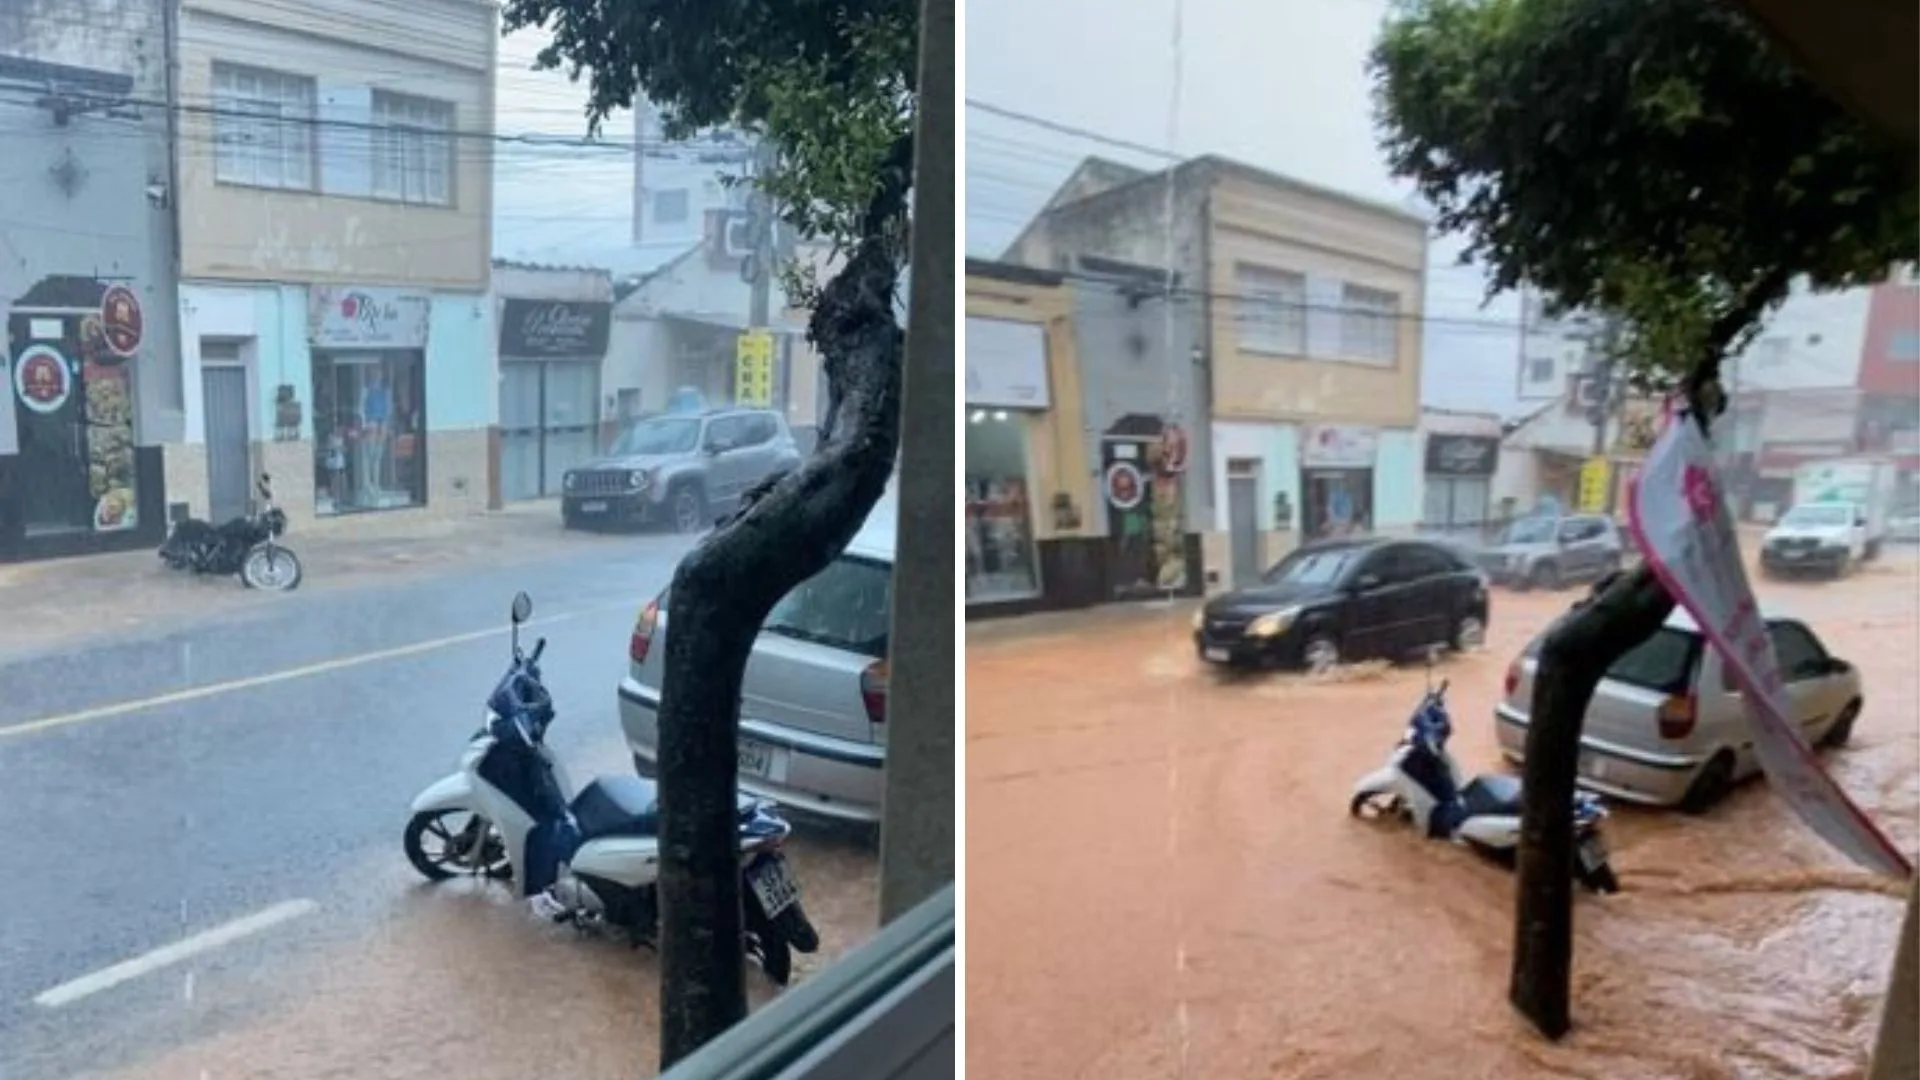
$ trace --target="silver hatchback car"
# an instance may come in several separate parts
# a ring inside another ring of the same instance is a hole
[[[1580,785],[1625,801],[1704,812],[1738,782],[1759,771],[1743,702],[1717,652],[1708,646],[1690,615],[1677,608],[1658,632],[1619,660],[1599,685],[1585,719],[1579,763]],[[1832,655],[1804,622],[1767,615],[1767,625],[1794,714],[1811,743],[1831,747],[1845,745],[1863,705],[1860,675],[1852,665]],[[1536,638],[1506,672],[1503,701],[1496,708],[1496,733],[1502,753],[1516,764],[1522,759],[1540,640]]]
[[[881,814],[887,692],[887,661],[898,502],[889,490],[838,559],[778,602],[763,624],[746,668],[739,725],[738,782],[741,789],[798,810],[846,821],[876,824]],[[629,642],[630,670],[617,689],[622,726],[639,771],[650,776],[658,766],[658,710],[671,597],[665,590],[642,609]]]

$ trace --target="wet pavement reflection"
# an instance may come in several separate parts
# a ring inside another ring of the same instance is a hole
[[[1370,665],[1323,682],[1288,676],[1223,679],[1199,669],[1181,609],[1054,633],[970,641],[968,665],[968,1073],[1003,1080],[1258,1077],[1571,1077],[1616,1080],[1862,1076],[1900,918],[1904,889],[1854,869],[1797,823],[1760,783],[1749,783],[1705,818],[1616,807],[1609,835],[1623,892],[1576,901],[1575,1032],[1557,1046],[1534,1037],[1504,1002],[1515,906],[1511,874],[1461,849],[1347,818],[1350,783],[1386,758],[1422,688],[1421,670]],[[1861,667],[1868,701],[1852,745],[1827,759],[1838,779],[1909,852],[1920,842],[1920,672],[1914,663],[1920,580],[1910,557],[1873,566],[1842,584],[1763,585],[1763,604],[1808,619],[1834,650]],[[1490,720],[1506,665],[1525,641],[1578,594],[1497,594],[1487,650],[1443,662],[1456,724],[1455,754],[1468,771],[1500,768]]]

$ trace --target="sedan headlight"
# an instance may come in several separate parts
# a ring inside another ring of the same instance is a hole
[[[1257,618],[1250,623],[1245,633],[1248,637],[1269,638],[1281,636],[1289,630],[1299,613],[1299,607],[1290,607]]]

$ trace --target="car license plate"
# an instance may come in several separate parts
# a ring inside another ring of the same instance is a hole
[[[601,513],[607,511],[608,505],[605,501],[588,501],[580,504],[579,510],[584,513]]]
[[[1603,760],[1596,755],[1582,750],[1579,756],[1578,773],[1593,780],[1604,780],[1606,776],[1606,769]]]
[[[748,883],[767,918],[772,919],[797,902],[800,897],[799,887],[788,871],[785,858],[776,854],[757,861],[747,872]]]
[[[765,778],[772,775],[775,754],[774,747],[764,743],[746,739],[740,739],[737,750],[737,764],[740,772]]]
[[[1227,662],[1230,658],[1229,650],[1222,648],[1209,647],[1204,649],[1204,658],[1209,661],[1214,662]]]
[[[1799,551],[1785,551],[1780,554],[1783,559],[1791,561],[1801,559],[1805,553]]]
[[[1607,862],[1608,854],[1603,837],[1596,831],[1582,838],[1579,843],[1578,854],[1582,867],[1589,872],[1596,870]]]

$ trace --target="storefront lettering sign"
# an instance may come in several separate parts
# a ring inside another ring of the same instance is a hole
[[[13,382],[19,401],[32,411],[44,415],[58,412],[70,398],[75,380],[67,359],[55,349],[46,345],[34,345],[22,350],[13,367]]]
[[[1426,472],[1431,475],[1464,476],[1489,476],[1494,474],[1498,456],[1499,442],[1498,437],[1452,434],[1428,434],[1426,448]]]
[[[417,349],[426,346],[431,302],[426,294],[387,288],[359,287],[313,287],[309,294],[309,329],[311,344],[324,348],[384,348]]]
[[[1356,468],[1371,468],[1376,460],[1377,433],[1372,428],[1338,425],[1316,425],[1304,429],[1301,451],[1303,465],[1310,467]]]
[[[966,321],[966,368],[965,405],[1044,410],[1050,406],[1045,328],[1037,323],[970,317]]]
[[[137,296],[132,289],[122,285],[113,285],[105,291],[101,304],[102,331],[107,347],[116,357],[129,358],[135,355],[143,338],[143,313]]]
[[[1695,424],[1681,417],[1670,420],[1629,489],[1629,526],[1649,568],[1681,607],[1688,611],[1723,659],[1746,704],[1754,751],[1772,787],[1807,826],[1861,866],[1905,880],[1913,874],[1907,858],[1827,774],[1791,714],[1790,702],[1767,629],[1745,572],[1731,515],[1723,494],[1711,446]]]
[[[520,299],[508,298],[503,303],[500,330],[500,351],[503,356],[523,358],[599,358],[605,355],[609,344],[612,304],[604,302],[590,302]]]

